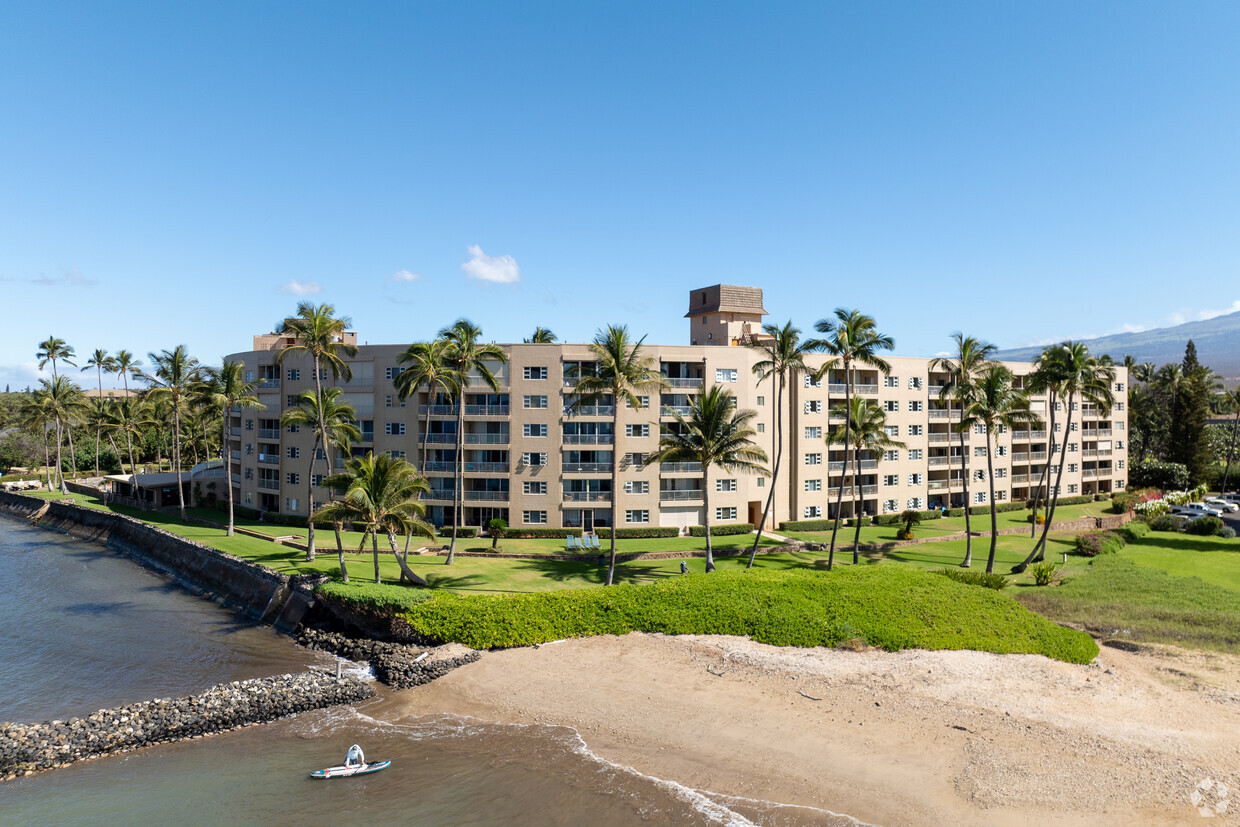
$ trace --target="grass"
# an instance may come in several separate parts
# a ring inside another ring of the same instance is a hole
[[[779,646],[831,646],[857,640],[891,651],[909,648],[936,649],[968,649],[1004,653],[1033,653],[1077,663],[1088,663],[1099,651],[1090,637],[1058,626],[1030,612],[1005,595],[900,566],[840,568],[825,576],[807,571],[720,572],[710,577],[676,577],[649,585],[496,597],[459,597],[441,594],[402,613],[412,627],[430,639],[461,642],[482,649],[528,645],[562,638],[641,631],[669,634],[732,634]]]

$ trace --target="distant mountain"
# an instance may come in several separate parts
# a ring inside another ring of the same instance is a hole
[[[1125,355],[1132,355],[1137,362],[1152,362],[1158,365],[1182,360],[1187,342],[1191,338],[1196,346],[1199,361],[1213,369],[1221,378],[1234,380],[1240,377],[1240,311],[1203,321],[1196,321],[1170,327],[1083,340],[1089,347],[1091,353],[1097,355],[1109,354],[1116,363],[1122,363]],[[996,358],[1013,361],[1034,361],[1042,351],[1042,346],[998,351]]]

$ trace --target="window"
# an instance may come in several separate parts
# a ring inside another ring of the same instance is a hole
[[[285,407],[291,408],[297,406],[298,401],[298,397],[295,395],[287,395]]]
[[[1007,491],[996,491],[994,498],[996,502],[1005,501],[1007,498]]]
[[[649,437],[649,424],[626,424],[625,429],[625,433],[626,437]]]
[[[547,523],[547,512],[544,510],[524,510],[522,514],[523,523],[527,525],[543,525]]]
[[[821,506],[805,506],[803,509],[803,515],[805,519],[822,517]]]
[[[525,366],[523,370],[523,378],[526,380],[546,380],[548,377],[548,368],[545,366]]]
[[[996,456],[1000,457],[1004,457],[1008,455],[1008,450],[1007,446],[999,445],[996,449]]]
[[[294,472],[290,472],[286,474],[286,483],[290,485],[298,485],[300,481],[299,474]]]
[[[250,431],[254,429],[254,419],[245,419],[245,430]]]
[[[524,452],[522,455],[522,463],[528,466],[543,466],[547,465],[547,453],[543,452]]]
[[[523,493],[527,495],[545,495],[547,492],[547,483],[544,481],[528,481],[523,481]]]
[[[545,395],[523,395],[523,407],[529,409],[533,408],[540,409],[544,409],[548,407],[548,397]]]
[[[899,476],[895,474],[890,474],[888,475],[884,475],[883,480],[883,484],[886,486],[895,486],[899,485]]]
[[[390,394],[386,394],[385,397],[385,407],[391,408],[395,406],[400,407],[406,407],[406,402],[405,400]]]
[[[402,436],[406,434],[406,423],[402,422],[385,422],[385,434],[391,436]]]
[[[756,396],[756,406],[764,406],[765,402],[765,396]]]
[[[244,479],[249,480],[253,479],[253,469],[249,468],[245,468],[243,472]]]
[[[1006,478],[1007,474],[1007,469],[999,468],[994,470],[994,477],[997,479],[1002,478]]]
[[[821,379],[810,373],[806,373],[804,376],[804,387],[821,387]]]
[[[924,508],[923,499],[919,497],[912,497],[907,499],[907,508],[920,510]]]
[[[321,448],[315,449],[315,461],[322,461],[326,459],[326,455],[324,450]]]
[[[320,473],[312,475],[312,484],[317,487],[321,487],[324,479],[324,475]]]
[[[1115,423],[1117,431],[1118,430],[1124,430],[1125,426],[1124,422],[1120,421]]]
[[[296,512],[299,508],[299,498],[286,498],[286,510],[290,512]]]
[[[245,381],[248,383],[254,381],[255,377],[255,372],[252,370],[245,370]]]
[[[908,381],[908,385],[909,389],[919,390],[923,388],[922,377],[910,377]]]
[[[1124,383],[1118,381],[1115,385],[1115,389],[1118,393],[1124,391]]]
[[[1117,468],[1121,470],[1125,468],[1125,460],[1121,459],[1117,461]]]
[[[1117,440],[1115,444],[1116,448],[1119,449],[1124,449],[1125,445],[1124,441],[1122,440]]]
[[[913,473],[908,475],[908,485],[921,485],[923,481],[923,475],[919,473]]]
[[[626,494],[647,494],[649,491],[649,482],[644,480],[629,480],[624,483],[624,489]]]
[[[759,476],[757,479],[757,487],[765,487],[765,477]]]
[[[718,383],[735,383],[738,377],[738,373],[736,369],[724,369],[720,368],[715,371],[716,375],[715,380]]]
[[[292,381],[300,381],[300,369],[288,369],[286,372],[286,376],[287,380]]]
[[[923,402],[919,400],[910,400],[909,403],[909,412],[921,412],[923,409]]]
[[[816,465],[820,465],[822,461],[822,453],[807,453],[805,456],[805,465],[809,466]]]
[[[388,453],[389,457],[393,459],[404,459],[406,456],[406,452],[403,450],[390,450],[386,453]]]
[[[765,423],[758,422],[757,425],[757,433],[765,433]]]
[[[987,454],[987,450],[985,446],[975,446],[973,455],[979,457],[985,457]]]
[[[631,452],[625,454],[624,457],[623,462],[636,467],[639,471],[644,466],[646,458],[646,452]]]
[[[986,477],[986,472],[980,469],[973,472],[973,479],[976,481],[984,481]]]
[[[806,400],[804,403],[804,413],[822,413],[822,400]]]
[[[1067,469],[1068,473],[1076,473],[1078,470],[1078,464],[1074,463],[1069,463]]]
[[[639,509],[635,510],[626,510],[625,515],[625,519],[627,523],[635,523],[642,524],[649,523],[649,511],[644,509]]]
[[[921,460],[923,457],[923,449],[908,449],[908,459],[915,461]]]
[[[909,425],[909,436],[921,436],[923,433],[923,426],[919,424]]]
[[[388,380],[393,380],[400,376],[406,368],[397,366],[389,366],[385,368],[385,378]]]
[[[1076,494],[1078,490],[1077,484],[1068,484],[1068,494]]]
[[[884,431],[888,437],[897,437],[899,434],[899,426],[895,425],[888,425],[884,427]]]
[[[804,428],[805,440],[816,440],[822,438],[822,428],[819,426],[810,426]]]
[[[737,489],[737,479],[718,479],[716,482],[716,492],[735,492]]]
[[[244,447],[244,452],[247,456],[253,453],[253,444],[247,443]]]
[[[547,424],[525,423],[523,426],[523,436],[528,437],[547,437]]]
[[[286,450],[286,454],[287,458],[292,459],[300,459],[300,451],[299,447],[295,446],[289,446]]]
[[[983,424],[975,424],[973,432],[976,435],[986,435],[986,426]]]
[[[899,404],[897,400],[885,400],[883,404],[885,412],[898,412],[899,408]]]
[[[295,434],[300,432],[300,426],[295,424],[287,426],[287,432]]]
[[[637,396],[638,404],[636,407],[641,408],[649,408],[650,406],[649,396]],[[625,406],[630,409],[634,408],[630,401],[626,399]]]
[[[715,519],[720,521],[727,520],[737,520],[737,507],[718,507],[715,511]]]
[[[985,504],[987,501],[987,495],[985,491],[978,491],[974,493],[974,500],[975,504]]]
[[[898,501],[893,499],[883,501],[882,509],[884,513],[896,512],[899,508]]]
[[[1114,406],[1116,410],[1122,411],[1125,407],[1125,403],[1121,401],[1120,402],[1116,402]]]
[[[1078,448],[1078,443],[1073,442],[1068,444],[1068,452],[1076,452]]]
[[[899,381],[898,377],[894,376],[888,376],[884,378],[884,386],[890,388],[895,388],[899,386]]]
[[[1074,432],[1078,431],[1079,426],[1077,422],[1071,422],[1069,427],[1070,432]]]
[[[899,451],[894,449],[885,451],[884,456],[884,461],[898,461],[899,457]]]

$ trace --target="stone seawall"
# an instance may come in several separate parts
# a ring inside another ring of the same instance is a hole
[[[37,525],[101,544],[171,578],[175,582],[261,623],[268,623],[286,631],[297,626],[312,601],[312,590],[322,577],[294,577],[278,574],[255,564],[118,513],[81,507],[71,502],[55,501],[0,491],[0,510],[12,517],[34,521]]]
[[[422,647],[362,638],[351,638],[336,632],[302,628],[296,638],[298,643],[309,648],[327,651],[352,661],[362,661],[370,663],[378,679],[393,688],[401,689],[428,683],[456,668],[477,661],[481,656],[479,652],[459,644],[451,644],[435,647]]]
[[[308,672],[222,684],[199,694],[173,699],[157,699],[99,711],[86,717],[32,724],[0,723],[0,778],[8,779],[93,758],[166,742],[201,736],[286,717],[309,710],[361,701],[374,695],[369,685],[350,677],[337,678],[324,672]]]

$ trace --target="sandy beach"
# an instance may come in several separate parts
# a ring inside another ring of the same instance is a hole
[[[388,714],[454,713],[491,721],[572,725],[596,754],[651,775],[703,790],[828,809],[876,824],[1195,824],[1209,813],[1215,823],[1240,822],[1240,745],[1240,657],[1154,647],[1131,652],[1105,647],[1093,665],[1069,665],[1041,657],[964,652],[807,650],[772,647],[733,637],[668,637],[635,633],[495,652],[428,685],[393,694]]]

